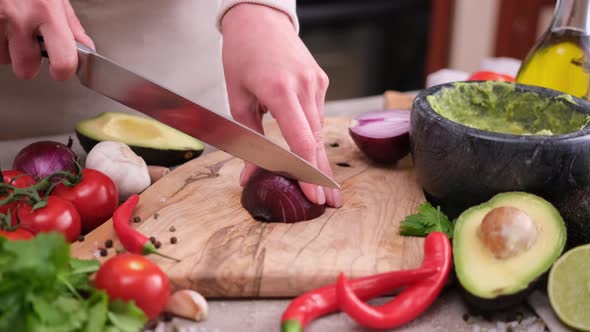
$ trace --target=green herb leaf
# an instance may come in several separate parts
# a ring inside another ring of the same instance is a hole
[[[428,201],[420,205],[416,214],[409,215],[400,223],[400,234],[406,236],[411,236],[424,237],[433,232],[437,231],[445,233],[450,239],[452,238],[454,225],[440,209],[440,207],[434,208]]]
[[[88,305],[89,320],[84,332],[100,332],[104,331],[107,319],[108,309],[108,297],[106,293],[98,290],[93,292],[87,303]]]
[[[146,314],[132,302],[124,302],[118,299],[111,302],[108,315],[109,322],[117,329],[112,329],[112,331],[129,332],[136,332],[142,329],[147,319]]]
[[[72,259],[70,262],[71,271],[63,276],[66,281],[77,290],[81,290],[88,291],[92,288],[90,282],[90,275],[97,271],[100,266],[100,262],[97,260],[86,260]]]

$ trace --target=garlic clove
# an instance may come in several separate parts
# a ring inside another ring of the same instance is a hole
[[[197,321],[201,321],[207,318],[208,312],[208,304],[205,298],[199,293],[195,291],[186,289],[175,292],[171,295],[167,305],[164,310],[164,311],[177,316]]]
[[[154,183],[170,172],[170,169],[166,167],[162,166],[154,165],[147,165],[148,169],[150,178],[152,184]]]

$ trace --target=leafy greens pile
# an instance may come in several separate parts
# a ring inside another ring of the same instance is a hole
[[[137,332],[142,330],[147,320],[145,314],[132,302],[126,302],[119,300],[111,301],[105,292],[92,287],[89,276],[99,269],[99,262],[95,260],[80,260],[70,257],[70,244],[66,242],[62,235],[55,233],[41,233],[31,240],[21,241],[10,241],[0,236],[0,331],[87,332]]]

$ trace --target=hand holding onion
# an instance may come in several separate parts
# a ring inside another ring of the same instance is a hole
[[[230,107],[232,115],[237,121],[263,134],[262,113],[268,111],[276,121],[287,143],[292,151],[330,176],[332,172],[324,147],[322,136],[322,129],[324,101],[329,79],[318,65],[297,34],[289,18],[281,12],[264,6],[250,5],[240,5],[228,11],[221,22],[224,37],[223,46],[223,59]],[[311,202],[321,205],[326,203],[333,207],[340,207],[342,203],[341,193],[338,189],[326,188],[300,181],[301,188]],[[240,177],[240,184],[244,186],[257,169],[253,164],[247,163]]]

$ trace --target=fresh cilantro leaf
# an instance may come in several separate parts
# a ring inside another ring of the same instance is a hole
[[[145,324],[147,320],[146,314],[132,302],[124,302],[118,299],[111,302],[109,309],[108,318],[114,329],[109,330],[121,332],[136,332],[141,330]]]
[[[100,332],[104,331],[107,319],[108,307],[108,297],[106,293],[102,291],[97,290],[92,293],[87,303],[88,307],[88,312],[89,316],[88,323],[85,328],[84,332]]]
[[[454,225],[440,209],[440,207],[434,208],[428,201],[420,205],[416,214],[409,215],[400,223],[400,234],[406,236],[413,236],[424,237],[433,232],[437,231],[445,233],[449,238],[452,238]]]
[[[13,306],[8,307],[4,309],[0,310],[0,331],[26,331],[26,321],[21,318],[25,317],[26,312],[24,308],[20,305],[20,301]],[[2,298],[0,301],[4,301],[6,299]]]
[[[31,324],[30,330],[34,331],[61,332],[70,332],[79,331],[85,324],[88,318],[88,315],[85,307],[81,301],[67,294],[61,295],[51,301],[38,297],[33,301],[34,309],[36,315],[30,315],[29,324]]]
[[[97,260],[88,260],[72,259],[70,262],[71,271],[70,271],[62,276],[64,282],[66,282],[74,288],[80,290],[89,291],[92,287],[90,283],[90,275],[97,271],[100,266],[100,262]]]
[[[6,241],[0,242],[0,261],[6,260],[6,264],[0,265],[0,272],[7,277],[11,275],[17,275],[22,281],[31,283],[31,285],[50,284],[56,279],[57,274],[67,269],[69,257],[69,244],[63,240],[63,235],[56,233],[42,233],[28,241]]]

